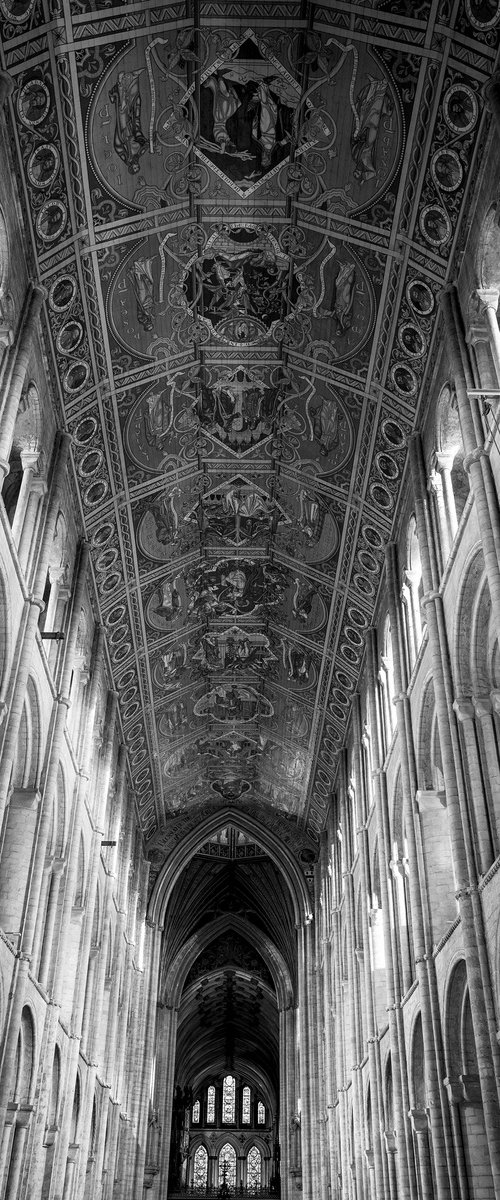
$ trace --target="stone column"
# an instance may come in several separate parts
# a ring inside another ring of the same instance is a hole
[[[104,663],[105,637],[104,628],[100,625],[97,629],[92,659],[90,687],[86,712],[83,717],[85,734],[83,744],[80,770],[74,805],[72,834],[68,852],[68,867],[66,875],[61,925],[61,934],[58,947],[54,979],[54,991],[59,1001],[65,973],[68,949],[68,944],[72,937],[71,924],[71,916],[74,900],[78,867],[82,818],[89,786],[96,710]]]
[[[39,972],[39,983],[45,991],[48,985],[50,968],[52,964],[52,951],[56,917],[59,898],[60,883],[65,864],[65,859],[53,859],[52,865],[50,889],[45,924],[44,934]]]
[[[6,1106],[0,1149],[0,1179],[3,1182],[8,1162],[10,1161],[17,1112],[19,1107],[18,1103],[14,1102],[9,1102]]]
[[[73,1143],[68,1150],[67,1160],[63,1188],[63,1200],[72,1200],[75,1175],[75,1170],[80,1147],[78,1143]]]
[[[47,858],[44,868],[40,892],[40,896],[33,945],[33,950],[31,958],[31,971],[34,976],[38,978],[38,971],[40,960],[45,919],[49,887],[51,878],[52,860]]]
[[[178,1009],[172,1005],[164,1004],[160,1001],[158,1005],[157,1024],[157,1065],[156,1072],[157,1106],[161,1115],[162,1129],[159,1181],[159,1196],[166,1196],[168,1184],[172,1114],[178,1014]],[[211,1181],[210,1169],[213,1162],[209,1157],[208,1187],[216,1186]]]
[[[458,526],[454,493],[453,489],[452,476],[453,460],[452,456],[438,451],[435,456],[436,468],[441,480],[450,549],[456,535]]]
[[[30,494],[34,477],[36,473],[40,452],[35,444],[33,447],[24,449],[21,453],[21,462],[23,471],[22,480],[11,531],[13,540],[18,548],[20,544],[20,540],[25,518]]]
[[[474,706],[477,721],[481,730],[486,764],[486,770],[492,798],[500,797],[500,766],[493,712],[497,706],[498,700],[494,691],[490,696],[481,696],[473,697],[472,702]],[[500,815],[495,810],[495,804],[491,812],[491,824],[494,831],[494,857],[497,857],[500,844]]]
[[[410,1195],[413,1200],[416,1196],[416,1187],[407,1121],[403,1118],[409,1104],[405,1046],[401,1007],[401,983],[399,963],[396,956],[391,925],[391,902],[389,894],[388,879],[391,845],[388,790],[386,774],[382,767],[383,757],[383,741],[376,691],[377,650],[375,629],[369,629],[366,635],[368,696],[373,762],[373,783],[378,834],[381,897],[382,903],[384,941],[387,967],[386,976],[387,1002],[395,1100],[395,1118],[399,1152],[396,1164],[402,1195]],[[391,631],[394,657],[397,627],[393,630],[391,614]]]
[[[313,965],[311,961],[312,943],[310,925],[301,925],[298,930],[299,958],[299,969],[298,973],[300,993],[299,1002],[300,1070],[302,1187],[305,1200],[314,1200],[312,1186],[314,1156],[311,1103],[311,1083],[309,1067],[310,1059],[308,1002],[310,993],[309,980]]]
[[[460,1106],[463,1101],[463,1092],[458,1079],[451,1079],[447,1076],[444,1081],[448,1096],[450,1106],[451,1122],[453,1127],[457,1168],[457,1181],[460,1200],[469,1200],[470,1191],[463,1146],[463,1135],[460,1111]]]
[[[386,549],[386,571],[389,613],[391,623],[395,690],[395,703],[400,741],[401,776],[406,833],[408,844],[410,902],[416,977],[418,981],[424,1049],[426,1085],[432,1131],[432,1149],[436,1180],[436,1192],[440,1200],[446,1200],[450,1195],[454,1178],[454,1157],[452,1139],[448,1121],[448,1109],[441,1082],[444,1062],[440,1026],[441,1021],[431,931],[426,908],[426,897],[420,885],[416,803],[417,781],[411,712],[409,699],[406,689],[407,684],[401,616],[398,603],[397,549],[395,543],[389,543]],[[422,479],[422,493],[425,485]]]
[[[468,388],[473,387],[473,380],[468,361],[468,352],[460,324],[460,317],[455,286],[449,286],[441,293],[440,300],[444,321],[447,350],[454,380],[465,456],[464,466],[469,472],[479,527],[486,571],[497,630],[500,634],[500,516],[497,495],[489,457],[484,445],[484,435],[477,401],[469,399]]]
[[[468,768],[470,785],[469,800],[471,809],[470,818],[472,828],[471,833],[475,847],[479,874],[484,875],[492,864],[494,857],[492,840],[477,741],[475,723],[475,709],[470,697],[460,697],[454,700],[453,706],[463,731],[464,745]]]
[[[432,470],[429,476],[429,489],[434,498],[440,544],[442,565],[443,570],[448,560],[451,546],[448,525],[447,515],[441,474],[436,470]]]
[[[3,109],[7,100],[13,92],[15,85],[13,77],[6,71],[2,69],[0,72],[0,109]]]
[[[4,1196],[4,1200],[17,1200],[24,1155],[25,1146],[29,1124],[33,1110],[31,1106],[23,1106],[17,1110],[14,1136]]]
[[[428,513],[422,448],[419,434],[409,437],[410,459],[417,525],[422,565],[438,725],[450,827],[450,832],[469,988],[472,1015],[480,1073],[488,1146],[496,1196],[500,1197],[500,1116],[498,1087],[500,1083],[500,1060],[492,986],[481,906],[468,830],[468,803],[461,765],[461,755],[453,703],[453,685],[442,598],[435,588],[432,537]]]
[[[500,385],[500,332],[497,313],[498,311],[499,293],[497,290],[477,289],[477,295],[486,318],[489,337],[489,343],[498,381]]]
[[[7,368],[0,420],[0,489],[9,470],[9,459],[16,420],[38,321],[43,303],[46,297],[46,289],[37,284],[30,283],[23,313],[20,330],[16,341],[10,351],[11,363]]]
[[[362,932],[364,949],[363,966],[367,1031],[367,1045],[371,1079],[374,1133],[375,1179],[381,1167],[385,1183],[388,1178],[388,1165],[381,1134],[383,1123],[383,1089],[372,973],[374,968],[372,933],[368,917],[367,904],[363,903],[361,907]],[[367,810],[362,763],[362,742],[360,696],[355,694],[352,701],[353,745],[353,762],[355,783],[357,838],[361,871],[362,893],[365,898],[370,894],[370,869],[368,837],[365,815]],[[388,1004],[394,1002],[393,975],[393,963],[386,867],[384,848],[379,837],[380,868],[384,930],[385,967]],[[398,1048],[395,1040],[391,1038],[391,1050],[394,1054],[393,1072],[397,1087],[400,1081]],[[402,1162],[402,1197],[408,1195],[408,1173]],[[404,1137],[403,1133],[402,1150],[404,1156]],[[377,1157],[381,1166],[377,1169]]]
[[[89,952],[89,956],[87,974],[81,1036],[81,1046],[84,1051],[87,1051],[89,1047],[89,1029],[93,1004],[94,983],[96,970],[96,965],[99,955],[99,950],[98,946],[92,946]]]
[[[423,1110],[412,1109],[409,1113],[413,1128],[420,1171],[422,1200],[433,1200],[434,1192],[429,1147],[429,1128],[427,1112]]]
[[[18,559],[26,580],[30,577],[30,568],[34,557],[36,546],[35,537],[38,528],[42,503],[47,491],[47,483],[44,477],[37,476],[32,479],[30,492],[28,497],[24,520],[18,546]]]
[[[495,71],[483,86],[482,91],[483,96],[486,106],[492,114],[497,133],[500,134],[500,71]]]

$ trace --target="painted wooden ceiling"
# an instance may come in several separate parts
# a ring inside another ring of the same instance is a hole
[[[388,0],[384,3],[205,0],[94,5],[86,0],[2,0],[4,64],[14,77],[13,137],[27,222],[40,279],[45,283],[52,364],[65,424],[73,436],[73,462],[85,534],[91,542],[93,570],[143,828],[154,859],[202,814],[217,807],[255,813],[310,850],[318,840],[362,660],[364,633],[373,618],[385,544],[391,535],[405,463],[405,440],[416,421],[432,356],[439,290],[456,267],[486,125],[481,90],[496,61],[499,2],[489,0]]]

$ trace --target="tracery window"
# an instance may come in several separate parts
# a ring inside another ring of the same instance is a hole
[[[213,1123],[215,1120],[215,1087],[212,1085],[208,1087],[207,1096],[207,1123]]]
[[[222,1116],[223,1123],[235,1123],[235,1078],[229,1075],[224,1078],[223,1085]]]
[[[242,1094],[242,1124],[250,1124],[251,1116],[251,1094],[250,1087],[244,1086]]]
[[[259,1101],[258,1106],[257,1117],[257,1121],[258,1125],[264,1125],[266,1118],[265,1107],[263,1103]]]
[[[195,1152],[193,1174],[193,1187],[206,1188],[208,1175],[208,1154],[206,1148],[201,1144]]]
[[[198,1099],[194,1104],[192,1110],[192,1123],[197,1124],[200,1120],[200,1102]]]
[[[236,1187],[236,1150],[227,1142],[222,1148],[219,1154],[219,1162],[218,1177],[219,1185],[226,1183],[230,1189]]]
[[[248,1152],[247,1161],[247,1187],[259,1187],[261,1184],[262,1170],[262,1159],[260,1151],[256,1146],[252,1146]]]

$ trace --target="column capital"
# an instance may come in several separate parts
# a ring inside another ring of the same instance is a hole
[[[446,471],[451,471],[453,466],[454,460],[453,454],[442,451],[435,451],[435,455],[434,455],[437,471],[441,472]]]
[[[444,1077],[443,1083],[448,1095],[448,1100],[451,1105],[457,1105],[463,1101],[463,1094],[458,1077],[457,1078]]]
[[[484,289],[480,288],[476,290],[476,294],[479,300],[482,312],[491,309],[496,313],[498,308],[499,297],[500,293],[497,289],[489,288]]]
[[[474,706],[475,712],[479,719],[486,717],[490,717],[492,715],[493,707],[492,699],[490,695],[485,695],[477,697],[473,697],[472,702]]]
[[[459,721],[464,722],[467,720],[473,720],[475,715],[475,709],[471,697],[459,697],[454,700],[453,707]]]
[[[429,473],[428,478],[428,489],[431,494],[436,495],[442,491],[442,485],[440,475],[436,469],[432,469]]]
[[[410,1109],[408,1114],[410,1118],[414,1132],[418,1135],[426,1134],[429,1128],[428,1115],[427,1109]]]
[[[12,93],[15,85],[13,77],[5,70],[0,70],[0,107],[3,107],[6,101]]]
[[[500,71],[495,71],[483,85],[481,90],[484,102],[487,108],[490,112],[494,112],[495,106],[495,102],[498,104],[500,100]]]

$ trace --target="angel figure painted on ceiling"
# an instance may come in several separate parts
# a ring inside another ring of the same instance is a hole
[[[357,95],[355,102],[356,112],[351,140],[351,153],[355,164],[353,173],[356,180],[363,183],[375,177],[377,172],[376,157],[377,145],[382,117],[391,115],[393,108],[393,102],[388,87],[387,81],[370,78],[368,82]]]
[[[113,103],[115,111],[115,125],[113,141],[114,149],[119,158],[124,162],[130,174],[137,174],[140,169],[140,158],[148,148],[148,140],[141,127],[141,115],[142,101],[139,83],[143,70],[139,68],[131,71],[120,71],[114,85],[109,91],[109,98]]]

